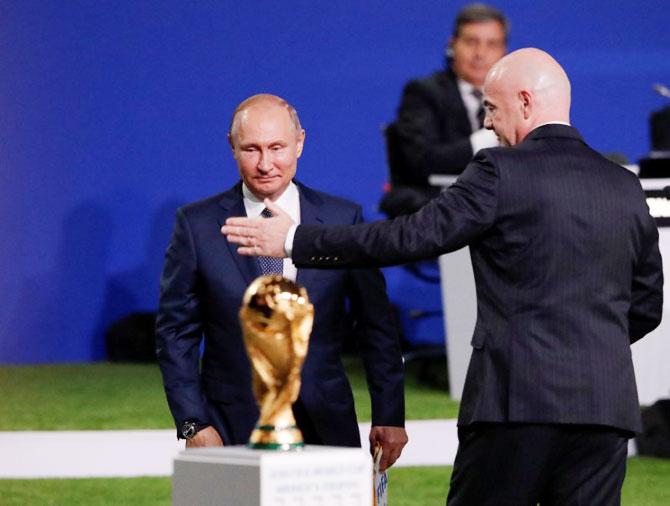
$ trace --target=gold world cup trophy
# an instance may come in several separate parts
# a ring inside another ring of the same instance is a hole
[[[251,448],[260,449],[290,450],[304,447],[302,434],[297,426],[292,410],[292,405],[299,395],[301,380],[301,368],[307,353],[309,338],[313,323],[314,309],[308,298],[306,290],[295,283],[278,275],[259,277],[246,289],[239,315],[245,344],[252,367],[253,392],[260,409],[260,417],[247,445]]]

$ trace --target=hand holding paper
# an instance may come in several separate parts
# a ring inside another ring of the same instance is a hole
[[[400,456],[402,451],[408,440],[406,432],[403,427],[382,426],[372,426],[369,437],[371,455],[372,453],[374,457],[375,450],[379,445],[383,451],[383,455],[380,462],[380,469],[382,472],[391,467]]]

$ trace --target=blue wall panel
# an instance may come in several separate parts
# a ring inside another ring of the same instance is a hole
[[[176,206],[223,190],[237,179],[225,137],[231,111],[244,97],[264,90],[284,96],[298,108],[307,133],[307,144],[298,172],[304,182],[363,203],[369,219],[378,217],[375,209],[386,175],[380,125],[393,118],[402,87],[408,79],[429,73],[442,65],[442,49],[455,14],[462,4],[440,1],[245,2],[117,1],[0,1],[0,214],[0,363],[84,361],[104,358],[103,330],[111,321],[128,312],[155,309],[159,273]],[[512,19],[511,49],[531,45],[550,50],[565,67],[574,82],[573,122],[597,150],[623,152],[634,162],[649,150],[647,115],[666,104],[651,92],[652,82],[670,83],[670,38],[667,1],[634,2],[584,1],[579,4],[542,0],[532,3],[514,1],[497,3]],[[386,274],[392,278],[399,273],[390,268]],[[393,278],[390,286],[403,286]]]

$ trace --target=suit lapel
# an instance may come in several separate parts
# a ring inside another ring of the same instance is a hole
[[[325,220],[322,207],[323,201],[317,193],[307,187],[296,181],[299,190],[300,212],[300,218],[301,224],[323,224]],[[296,281],[299,285],[306,286],[309,284],[312,278],[318,271],[314,269],[298,269]]]
[[[219,226],[223,226],[227,217],[246,216],[246,212],[243,201],[240,182],[236,186],[224,194],[219,204],[224,211],[219,220]],[[237,251],[237,245],[226,240],[226,243],[233,260],[240,272],[246,284],[248,285],[261,274],[258,264],[255,257],[240,255]]]

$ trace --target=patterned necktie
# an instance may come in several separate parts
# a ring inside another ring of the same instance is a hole
[[[275,274],[282,275],[283,273],[283,259],[279,258],[270,257],[264,256],[259,256],[258,261],[261,272],[264,275],[271,275]],[[272,213],[268,208],[264,208],[260,215],[264,218],[268,218],[272,217]]]
[[[482,91],[477,88],[473,88],[472,94],[477,98],[479,103],[479,107],[477,113],[477,120],[480,128],[482,128],[484,124],[485,112],[482,101],[483,95]]]

